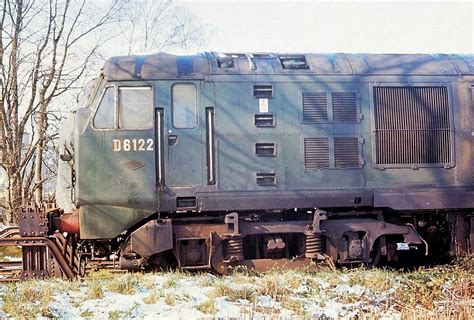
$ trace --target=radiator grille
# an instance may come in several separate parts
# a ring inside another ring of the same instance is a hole
[[[451,162],[450,142],[451,140],[448,95],[446,87],[374,87],[374,103],[376,138],[376,164],[443,164]]]
[[[360,167],[359,150],[359,139],[356,137],[334,137],[334,146],[335,168],[355,168]]]
[[[325,92],[303,92],[302,96],[303,104],[303,122],[328,122],[327,107],[327,100]]]
[[[333,92],[332,95],[333,117],[333,120],[337,122],[357,122],[357,116],[356,95],[354,92]]]
[[[304,153],[305,165],[306,169],[312,169],[329,168],[330,164],[329,155],[329,143],[328,138],[304,138]]]

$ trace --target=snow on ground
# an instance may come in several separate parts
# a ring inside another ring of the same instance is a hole
[[[177,272],[146,274],[109,274],[100,272],[86,279],[69,282],[61,280],[35,281],[17,285],[0,285],[0,318],[10,317],[21,318],[100,319],[287,319],[355,319],[359,318],[400,319],[408,314],[402,312],[398,303],[405,284],[422,282],[420,288],[429,287],[432,280],[445,281],[442,285],[431,288],[432,292],[438,294],[436,290],[453,292],[452,283],[440,279],[436,274],[406,275],[388,271],[366,269],[359,271],[342,270],[307,273],[295,271],[276,272],[260,275],[249,273],[239,273],[229,276],[220,276],[208,273],[189,273]],[[429,318],[430,313],[429,309],[425,309],[415,301],[413,307]],[[462,273],[471,284],[473,280],[472,274]],[[474,301],[469,297],[467,307],[474,308]],[[434,309],[433,315],[439,316]],[[472,309],[467,314],[472,315]],[[421,294],[419,299],[426,296]],[[427,296],[433,293],[427,292]]]

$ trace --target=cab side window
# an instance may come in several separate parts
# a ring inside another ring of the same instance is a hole
[[[120,87],[111,86],[106,89],[95,115],[93,122],[94,129],[149,129],[153,127],[153,92],[152,88],[148,86],[140,87],[130,87],[118,86]],[[117,96],[118,101],[115,100]]]
[[[153,127],[153,100],[151,87],[119,87],[119,103],[118,108],[119,124],[119,128],[124,129],[147,129]]]
[[[197,90],[195,85],[190,83],[185,83],[183,84],[177,84],[173,85],[172,90],[172,98],[173,126],[176,128],[196,128],[198,119],[197,114]]]
[[[114,120],[115,98],[115,92],[114,87],[108,87],[105,92],[102,98],[93,121],[94,127],[98,129],[114,129]]]

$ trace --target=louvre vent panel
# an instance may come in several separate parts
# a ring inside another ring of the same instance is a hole
[[[272,98],[273,94],[273,86],[271,85],[255,85],[253,91],[254,97],[259,98]]]
[[[376,160],[378,164],[442,164],[451,162],[451,142],[448,94],[446,87],[375,87],[374,92],[374,103],[376,134]]]
[[[269,186],[276,185],[276,176],[274,172],[257,172],[256,175],[256,181],[257,185],[264,186]]]
[[[334,148],[335,168],[356,168],[360,167],[359,150],[359,139],[356,137],[334,137]]]
[[[377,133],[377,164],[443,164],[451,162],[450,151],[450,141],[451,139],[450,132],[446,130],[436,131],[421,130],[419,131],[382,131]]]
[[[275,127],[275,118],[273,114],[256,114],[254,120],[255,126],[258,127]]]
[[[274,143],[257,143],[255,146],[255,154],[258,156],[275,156],[276,154],[276,144]]]
[[[330,164],[329,155],[329,143],[328,138],[304,138],[304,150],[305,168],[311,170],[325,168],[329,168]]]
[[[337,122],[357,122],[357,113],[356,94],[353,92],[333,92],[332,95],[333,117],[333,120]]]
[[[303,100],[303,122],[328,122],[327,105],[327,98],[325,92],[303,92],[302,96]]]

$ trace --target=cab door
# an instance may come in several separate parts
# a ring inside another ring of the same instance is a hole
[[[205,147],[203,143],[203,134],[205,127],[205,121],[203,121],[203,108],[202,104],[204,99],[201,95],[201,84],[199,81],[189,82],[175,82],[170,84],[170,99],[171,113],[167,118],[167,124],[165,128],[164,141],[167,152],[165,183],[168,187],[176,187],[184,192],[182,195],[190,195],[196,191],[196,188],[203,185],[205,166],[203,160],[205,156]]]

